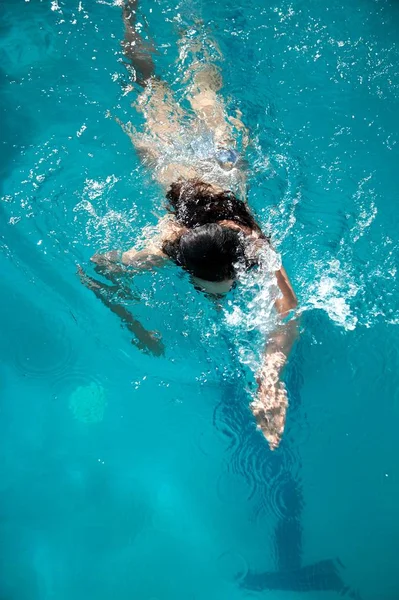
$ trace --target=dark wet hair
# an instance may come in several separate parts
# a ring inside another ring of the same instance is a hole
[[[212,186],[197,180],[190,180],[188,181],[179,181],[172,184],[169,191],[167,192],[166,197],[169,202],[168,210],[175,215],[177,221],[188,228],[192,228],[211,223],[215,223],[224,220],[231,220],[250,229],[262,233],[253,216],[245,203],[237,198],[231,191],[227,191],[215,192]]]
[[[198,278],[209,281],[222,281],[228,279],[235,279],[239,265],[246,266],[245,257],[245,243],[243,234],[237,230],[229,229],[215,223],[211,223],[192,228],[175,242],[165,242],[163,250],[177,264]]]
[[[211,185],[195,180],[174,182],[166,196],[169,203],[168,210],[174,214],[178,223],[186,227],[189,231],[173,242],[165,242],[162,249],[173,261],[198,278],[210,281],[222,281],[228,279],[235,279],[240,264],[244,268],[248,268],[255,263],[247,261],[245,250],[246,243],[244,234],[240,231],[219,225],[218,221],[229,220],[262,234],[260,229],[245,203],[240,200],[230,191],[215,192]]]

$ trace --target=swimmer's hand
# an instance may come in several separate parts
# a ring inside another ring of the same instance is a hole
[[[119,261],[120,255],[118,251],[113,250],[102,254],[96,254],[92,256],[90,260],[94,263],[103,266],[105,266]]]
[[[110,286],[98,281],[86,274],[80,265],[78,265],[77,273],[82,283],[96,295],[102,302],[106,306],[115,314],[118,316],[124,325],[136,337],[132,340],[132,344],[142,351],[158,357],[163,355],[165,351],[164,345],[158,332],[146,330],[144,326],[121,304],[114,300],[114,296],[118,289],[118,286]]]
[[[261,431],[268,442],[271,450],[276,449],[280,442],[284,431],[288,401],[286,388],[284,384],[281,380],[281,373],[285,365],[287,359],[284,353],[280,351],[276,351],[266,355],[263,365],[258,374],[258,390],[256,398],[250,405],[251,410],[257,422],[257,428]]]
[[[125,269],[121,262],[120,257],[121,259],[120,252],[116,251],[110,251],[103,254],[96,254],[90,258],[91,262],[95,264],[95,269],[97,273],[107,276],[106,273],[114,274],[123,273]]]
[[[280,293],[275,302],[275,307],[283,320],[269,337],[262,365],[258,373],[258,391],[255,399],[250,406],[258,427],[268,442],[271,450],[277,449],[284,431],[288,402],[286,387],[282,380],[282,373],[294,343],[299,334],[298,323],[296,316],[297,300],[285,269],[281,268],[276,274],[276,278]]]
[[[132,344],[145,353],[150,353],[158,357],[163,356],[165,352],[165,347],[161,339],[161,335],[156,331],[147,331],[136,319],[132,327],[129,327],[129,323],[127,323],[127,328],[137,337],[131,340]]]

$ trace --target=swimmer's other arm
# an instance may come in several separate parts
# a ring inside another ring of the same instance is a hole
[[[126,267],[132,267],[138,271],[146,270],[155,267],[161,266],[166,262],[167,258],[160,249],[155,247],[150,249],[146,249],[138,251],[133,248],[125,252],[113,251],[107,252],[103,254],[96,254],[90,259],[96,265],[95,270],[105,275],[115,273],[124,273]]]
[[[285,269],[281,268],[276,274],[277,282],[281,295],[275,302],[275,307],[281,318],[281,323],[271,336],[267,344],[262,365],[257,375],[258,387],[257,397],[250,406],[260,429],[268,442],[272,451],[279,445],[284,429],[288,404],[286,388],[281,379],[282,373],[293,345],[298,336],[298,322],[294,315],[289,320],[290,314],[297,308],[297,300]]]
[[[160,219],[157,226],[159,234],[147,240],[146,247],[142,250],[137,250],[134,247],[124,252],[112,251],[102,254],[96,254],[90,260],[95,263],[95,270],[100,273],[111,279],[113,274],[127,272],[131,273],[136,271],[138,272],[162,266],[169,260],[162,250],[164,241],[173,242],[181,236],[187,229],[177,224],[175,220],[168,215]]]
[[[143,351],[148,351],[157,356],[164,354],[164,347],[158,333],[151,331],[147,331],[137,319],[119,302],[115,301],[115,296],[120,296],[123,291],[123,285],[118,277],[126,272],[131,274],[131,268],[127,272],[128,267],[136,267],[137,271],[145,270],[161,264],[166,260],[161,252],[139,251],[132,249],[124,253],[113,251],[102,254],[96,254],[90,260],[95,263],[95,271],[113,282],[114,286],[108,286],[90,277],[79,267],[78,273],[83,284],[94,292],[104,305],[120,318],[122,322],[136,337],[131,342]]]

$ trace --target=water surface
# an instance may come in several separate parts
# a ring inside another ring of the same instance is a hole
[[[130,142],[110,115],[137,122],[119,45],[123,34],[120,6],[103,0],[5,1],[1,2],[0,87],[1,109],[0,184],[2,297],[1,374],[1,596],[8,599],[39,600],[76,598],[162,600],[274,598],[338,598],[344,584],[365,599],[395,600],[398,594],[397,557],[399,487],[397,458],[399,293],[397,282],[398,242],[397,174],[399,122],[399,10],[394,0],[278,2],[142,1],[141,10],[158,49],[157,68],[181,98],[184,86],[176,61],[179,32],[201,18],[222,51],[223,94],[231,110],[239,108],[251,132],[249,201],[283,257],[303,310],[303,331],[286,374],[291,407],[282,447],[272,455],[256,430],[247,407],[254,389],[250,364],[260,342],[250,323],[266,308],[251,286],[227,300],[221,313],[173,267],[136,277],[132,290],[143,299],[132,309],[147,327],[161,332],[167,351],[162,359],[142,354],[131,344],[131,336],[77,279],[76,264],[86,266],[94,251],[132,246],[143,226],[154,225],[162,203],[160,191],[140,164]]]

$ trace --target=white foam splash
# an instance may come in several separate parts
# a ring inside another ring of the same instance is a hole
[[[372,178],[372,173],[359,182],[357,191],[354,195],[354,202],[358,207],[359,213],[356,222],[351,231],[351,241],[355,243],[364,235],[366,231],[371,225],[375,219],[377,214],[377,209],[375,201],[376,197],[375,189],[367,188]]]
[[[83,197],[87,196],[90,200],[94,200],[102,196],[106,191],[109,192],[112,188],[119,180],[115,175],[108,175],[103,181],[99,181],[91,179],[85,179],[85,187],[83,193]],[[78,204],[76,208],[78,208]]]
[[[259,257],[260,268],[252,271],[241,272],[238,278],[240,284],[234,302],[230,300],[224,310],[225,323],[233,331],[240,361],[254,371],[259,367],[259,356],[270,333],[276,325],[276,319],[274,307],[275,300],[280,294],[275,275],[276,271],[281,268],[281,257],[268,245],[262,251]],[[254,343],[253,336],[248,336],[249,332],[262,339],[260,344]]]
[[[59,5],[58,0],[52,0],[50,8],[51,8],[51,10],[55,12],[56,11],[62,13],[62,11]]]
[[[80,129],[76,132],[77,137],[81,137],[84,132],[87,128],[87,125],[85,124],[83,124]]]
[[[324,271],[309,287],[304,309],[320,309],[325,311],[331,320],[349,330],[354,330],[358,321],[357,316],[353,314],[350,303],[351,299],[355,297],[359,290],[359,286],[355,284],[350,275],[342,269],[340,261],[335,259],[330,261],[325,265],[319,265],[319,269]]]
[[[126,210],[117,210],[109,205],[109,198],[112,197],[112,190],[119,180],[115,175],[110,175],[102,180],[86,179],[81,199],[72,210],[76,213],[87,213],[89,217],[86,222],[85,229],[86,236],[88,240],[96,239],[101,241],[101,246],[106,247],[119,243],[119,238],[122,231],[130,231],[132,226],[132,221],[136,213],[136,208],[131,206]]]
[[[113,7],[123,7],[124,5],[124,0],[112,0],[108,2],[109,1],[103,0],[97,0],[97,4],[101,4]]]

